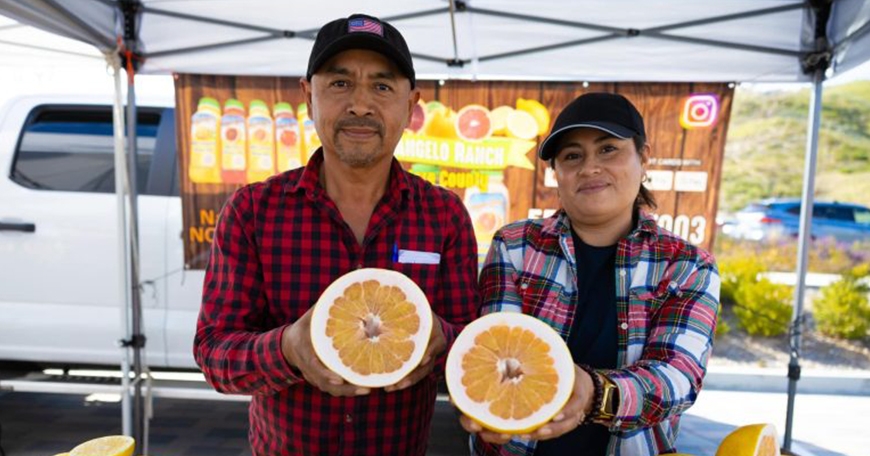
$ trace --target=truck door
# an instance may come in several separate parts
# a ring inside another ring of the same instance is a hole
[[[0,160],[4,150],[14,150],[14,157],[0,180],[0,314],[0,359],[117,365],[122,357],[116,343],[122,336],[122,302],[120,298],[117,206],[114,173],[112,111],[110,106],[84,105],[41,105],[8,115],[2,130],[10,131],[8,122],[18,123],[18,137],[0,136]],[[149,175],[162,109],[139,108],[137,175],[143,312],[143,331],[147,338],[146,358],[149,365],[164,365],[165,288],[154,286],[155,280],[165,274],[165,216],[169,198],[149,186]]]

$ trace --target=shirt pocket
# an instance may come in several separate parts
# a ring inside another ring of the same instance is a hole
[[[563,286],[559,283],[547,278],[528,273],[522,273],[516,283],[517,292],[521,297],[523,313],[537,316],[558,311],[562,311],[563,304]]]
[[[441,265],[439,264],[405,263],[399,263],[397,262],[392,265],[394,270],[400,272],[408,277],[418,285],[424,292],[431,305],[435,306],[436,292],[439,289]]]

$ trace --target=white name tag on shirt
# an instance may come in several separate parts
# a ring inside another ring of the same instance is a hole
[[[431,252],[408,250],[399,249],[398,252],[397,263],[414,264],[430,264],[435,265],[440,263],[441,256],[439,253]]]

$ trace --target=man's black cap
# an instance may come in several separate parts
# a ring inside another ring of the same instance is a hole
[[[371,16],[360,14],[354,14],[347,18],[337,19],[323,26],[318,32],[310,55],[306,78],[310,81],[313,74],[328,60],[340,52],[352,49],[365,49],[380,53],[395,63],[402,72],[410,81],[411,87],[415,87],[415,73],[411,56],[407,44],[398,30],[388,23]]]
[[[600,130],[622,139],[628,139],[638,135],[646,136],[643,119],[633,104],[624,97],[618,94],[608,93],[587,93],[577,98],[565,107],[557,117],[551,132],[541,145],[539,149],[539,157],[544,160],[549,160],[557,156],[559,139],[562,135],[574,129],[586,127]]]

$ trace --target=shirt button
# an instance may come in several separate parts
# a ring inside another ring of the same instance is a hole
[[[346,423],[352,423],[353,420],[351,415],[350,414],[346,414],[345,419]]]
[[[522,283],[520,288],[524,290],[526,290],[528,287],[529,286],[528,283]]]
[[[619,272],[619,274],[622,278],[623,277],[626,275],[626,271],[623,269],[622,268]]]
[[[362,269],[364,267],[362,263],[358,263],[360,264],[357,264],[356,269]]]
[[[614,425],[618,427],[619,426],[621,426],[622,422],[621,420],[616,420],[614,424]]]
[[[627,330],[628,328],[628,324],[624,322],[620,325],[620,328],[623,330]]]

